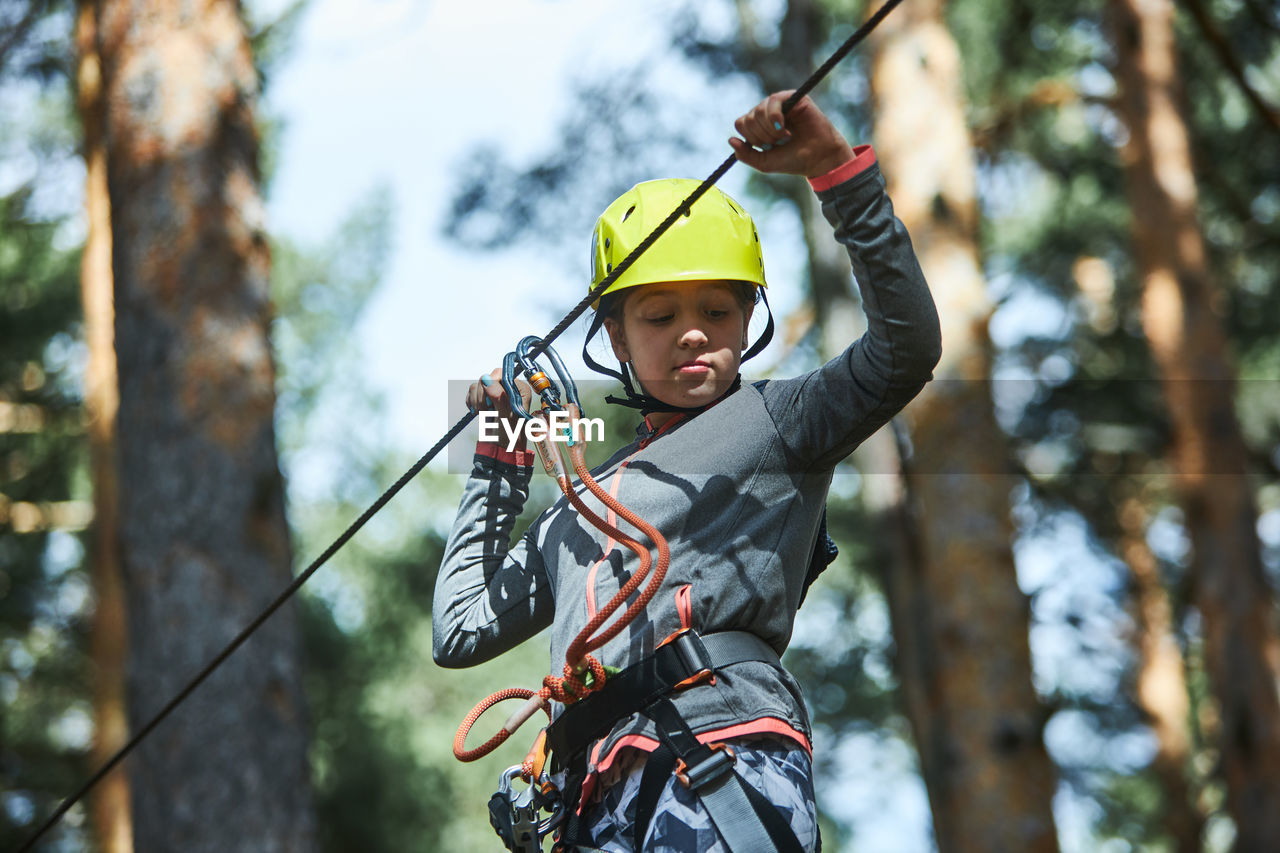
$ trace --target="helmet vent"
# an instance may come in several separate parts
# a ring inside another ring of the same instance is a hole
[[[621,221],[625,222],[632,214],[636,210],[636,206],[632,205],[626,211],[621,218]]]

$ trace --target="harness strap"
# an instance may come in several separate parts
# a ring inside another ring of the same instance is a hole
[[[636,795],[636,810],[633,829],[634,837],[634,850],[643,850],[643,843],[654,814],[660,795],[676,768],[677,758],[674,752],[663,744],[648,756]]]
[[[698,796],[730,853],[804,853],[787,820],[765,796],[748,785],[734,769],[734,754],[722,745],[703,745],[668,696],[682,687],[710,680],[716,670],[744,661],[760,661],[782,669],[780,658],[771,646],[752,633],[739,631],[719,632],[702,637],[691,629],[676,634],[644,659],[610,678],[601,690],[567,708],[547,730],[547,743],[555,764],[564,767],[584,759],[588,745],[606,735],[619,720],[638,712],[654,722],[661,744],[647,759],[636,801],[634,832],[635,849],[641,850],[661,792],[673,773]],[[576,814],[571,811],[561,840],[577,849],[590,849],[575,842],[591,843]]]
[[[690,629],[679,633],[659,647],[649,656],[609,678],[602,689],[565,709],[547,729],[547,743],[555,771],[562,769],[593,742],[605,736],[619,720],[643,710],[655,700],[699,678],[709,678],[715,670],[746,661],[764,662],[779,669],[783,668],[777,652],[756,634],[742,631],[723,631],[702,636]]]
[[[805,853],[790,826],[772,803],[746,783],[734,769],[735,758],[732,752],[721,744],[713,746],[700,743],[670,699],[662,697],[645,709],[645,714],[654,721],[663,743],[677,757],[677,776],[698,796],[729,851],[733,853]],[[647,809],[648,817],[652,817],[655,804]]]

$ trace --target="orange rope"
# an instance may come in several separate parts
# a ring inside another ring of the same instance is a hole
[[[591,654],[615,637],[642,612],[656,594],[666,574],[670,560],[669,546],[661,533],[611,496],[591,475],[587,468],[582,443],[570,445],[570,456],[575,472],[589,491],[618,516],[645,534],[657,548],[658,560],[645,589],[612,625],[596,634],[614,612],[636,593],[650,571],[653,561],[649,549],[601,517],[583,502],[565,475],[555,470],[554,461],[562,459],[550,438],[538,443],[547,473],[552,473],[569,503],[591,524],[636,554],[640,564],[616,595],[589,620],[567,649],[562,676],[546,675],[538,692],[522,688],[510,688],[495,692],[472,709],[457,730],[452,748],[459,761],[473,761],[495,750],[532,714],[541,709],[550,717],[549,699],[570,705],[604,686],[607,675],[602,663]],[[496,734],[483,744],[471,750],[465,748],[466,736],[479,717],[493,705],[510,698],[523,698],[528,701]],[[581,415],[575,405],[568,404],[572,422]],[[532,771],[532,764],[527,759],[524,766],[526,776]]]
[[[474,707],[464,720],[457,731],[453,745],[453,751],[456,758],[464,762],[474,761],[490,753],[504,742],[513,733],[504,727],[483,744],[471,750],[465,750],[465,739],[472,726],[486,710],[499,702],[514,698],[529,699],[535,695],[533,691],[523,688],[509,688],[495,692]]]
[[[609,617],[638,589],[649,569],[650,558],[646,548],[643,553],[641,564],[615,596],[594,616],[577,636],[566,652],[566,661],[585,657],[588,653],[600,648],[619,633],[642,612],[655,595],[665,577],[670,561],[669,547],[663,535],[608,493],[591,475],[586,466],[582,444],[573,444],[570,449],[570,456],[576,472],[584,485],[603,503],[621,518],[644,533],[656,546],[658,553],[657,565],[646,589],[613,625],[596,637],[591,637]],[[594,525],[630,547],[633,540],[586,508],[570,488],[566,488],[566,498]]]

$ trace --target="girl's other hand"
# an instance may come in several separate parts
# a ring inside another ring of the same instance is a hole
[[[730,138],[729,142],[738,160],[762,172],[800,175],[809,178],[819,177],[847,162],[853,155],[849,143],[811,99],[804,96],[784,117],[781,107],[794,89],[771,94],[750,111],[736,120],[735,127],[742,138]]]

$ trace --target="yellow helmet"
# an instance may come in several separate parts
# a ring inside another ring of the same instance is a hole
[[[680,218],[604,292],[611,293],[628,287],[659,282],[718,280],[744,281],[765,287],[762,251],[755,225],[745,210],[726,194],[713,186],[692,205],[690,213]],[[592,289],[605,279],[619,263],[701,184],[693,179],[663,179],[640,183],[614,201],[597,219],[592,238]]]

